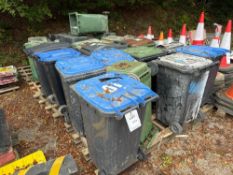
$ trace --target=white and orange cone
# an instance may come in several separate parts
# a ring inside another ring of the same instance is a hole
[[[147,35],[144,37],[150,40],[153,40],[154,39],[154,35],[152,33],[152,27],[150,26],[149,25]]]
[[[174,41],[173,38],[172,34],[172,30],[171,27],[168,31],[167,42],[167,44],[169,44],[173,42]]]
[[[179,43],[186,45],[186,24],[183,24],[182,29],[180,35]]]
[[[202,12],[199,19],[199,23],[198,23],[196,31],[192,44],[195,45],[204,45],[204,12]]]
[[[214,26],[216,26],[215,33],[215,35],[211,42],[210,46],[212,47],[219,48],[220,46],[220,38],[222,29],[222,25],[220,25],[216,23],[214,23]]]
[[[223,36],[222,41],[220,45],[220,48],[222,48],[226,49],[230,51],[231,47],[231,32],[232,24],[232,20],[229,20],[226,27],[225,32]],[[228,54],[221,59],[220,68],[222,68],[229,67],[230,65],[230,55]]]
[[[159,37],[157,46],[158,45],[164,45],[164,35],[163,31],[161,31]]]

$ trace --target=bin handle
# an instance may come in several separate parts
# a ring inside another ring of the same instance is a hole
[[[114,117],[118,120],[121,120],[125,115],[127,113],[133,110],[138,108],[139,107],[137,104],[136,106],[132,106],[130,107],[126,110],[116,111],[116,114],[118,114]]]

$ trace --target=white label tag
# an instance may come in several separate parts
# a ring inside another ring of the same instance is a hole
[[[232,63],[231,62],[230,58],[231,59],[230,53],[227,53],[226,56],[227,65],[228,64]]]
[[[126,121],[130,132],[132,132],[137,129],[141,127],[141,123],[137,110],[131,110],[133,111],[126,113],[128,114],[125,114]]]

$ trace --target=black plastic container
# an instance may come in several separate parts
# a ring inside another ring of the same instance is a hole
[[[159,72],[157,75],[157,91],[160,97],[158,104],[156,116],[159,120],[165,124],[170,126],[171,130],[176,133],[180,133],[183,129],[182,127],[184,123],[191,121],[197,118],[202,100],[206,84],[209,74],[209,70],[217,63],[205,58],[181,53],[177,53],[169,55],[160,58],[159,60],[155,61],[159,67]]]

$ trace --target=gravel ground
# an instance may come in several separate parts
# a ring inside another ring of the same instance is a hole
[[[146,161],[140,162],[137,163],[121,174],[126,175],[158,175],[162,174],[169,175],[233,175],[233,117],[229,116],[221,117],[213,110],[208,112],[206,118],[203,122],[195,122],[187,125],[183,137],[173,136],[163,141],[154,147],[151,153]],[[19,144],[16,148],[20,156],[24,156],[33,152],[39,149],[42,149],[48,159],[71,153],[75,159],[79,167],[81,175],[90,175],[94,174],[95,166],[90,162],[86,162],[81,152],[81,147],[73,144],[69,135],[66,133],[62,117],[54,120],[49,112],[45,112],[43,104],[41,107],[38,103],[37,100],[33,98],[33,94],[27,85],[22,85],[20,90],[1,95],[0,96],[0,107],[5,109],[8,121],[12,131],[17,132],[19,139]]]

